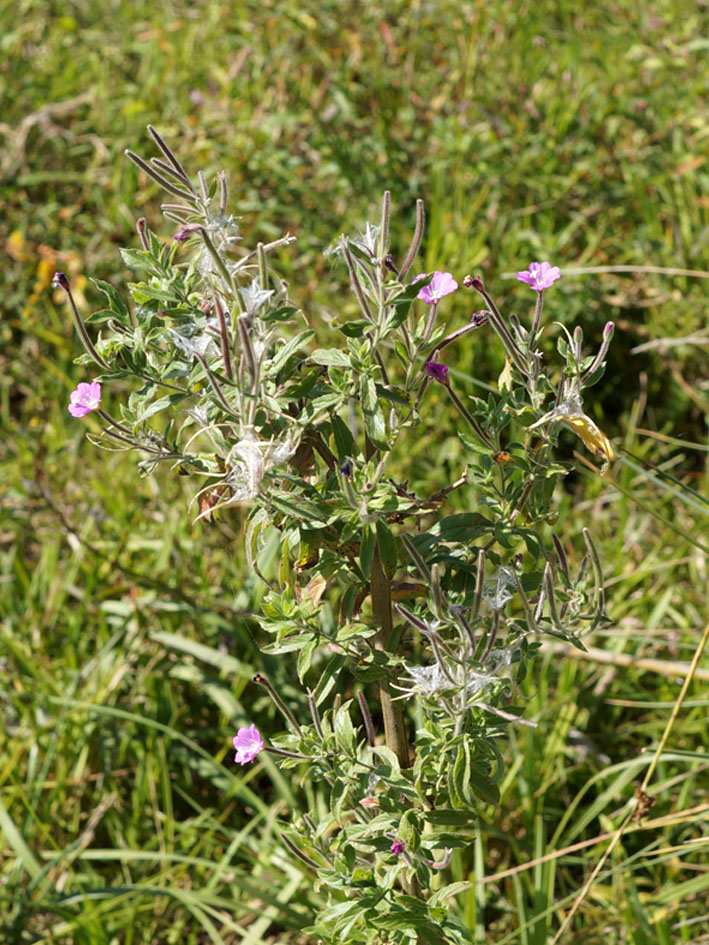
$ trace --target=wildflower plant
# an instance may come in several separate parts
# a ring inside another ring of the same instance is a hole
[[[160,155],[147,162],[129,151],[129,157],[172,196],[162,209],[174,230],[167,242],[138,221],[139,247],[123,250],[123,261],[141,275],[130,287],[130,305],[111,284],[96,281],[106,305],[82,322],[65,276],[58,274],[86,352],[78,360],[93,380],[72,393],[73,416],[96,411],[104,426],[91,440],[110,449],[137,449],[144,474],[165,466],[196,478],[194,516],[204,520],[234,505],[248,509],[244,536],[249,564],[267,587],[259,619],[263,652],[293,655],[308,715],[296,712],[262,674],[255,677],[284,717],[284,732],[265,746],[254,719],[234,736],[235,762],[248,765],[265,749],[297,779],[315,779],[328,795],[328,811],[293,810],[281,825],[284,844],[325,892],[326,904],[306,932],[324,943],[468,942],[446,872],[453,850],[469,845],[475,825],[498,804],[508,726],[536,724],[525,718],[518,691],[545,634],[581,644],[581,637],[606,622],[602,571],[589,531],[582,530],[583,559],[576,574],[553,531],[555,486],[571,467],[554,457],[560,428],[572,428],[602,464],[614,459],[611,443],[583,410],[582,392],[600,378],[612,333],[609,322],[598,353],[584,356],[580,329],[560,334],[561,367],[548,366],[541,348],[543,299],[561,273],[546,261],[517,274],[537,295],[530,319],[503,315],[478,275],[457,281],[447,272],[411,275],[425,228],[421,201],[411,242],[403,252],[390,246],[390,195],[384,194],[379,220],[355,236],[339,236],[329,253],[347,272],[359,315],[337,318],[338,344],[321,349],[271,263],[272,254],[295,241],[290,235],[247,250],[229,209],[226,179],[192,179],[158,133],[149,129]],[[449,407],[465,459],[455,479],[430,494],[416,494],[399,471],[406,462],[406,443],[431,421],[431,394]],[[496,337],[505,354],[505,368],[486,398],[470,397],[444,361],[452,344],[490,345]],[[442,314],[455,291],[484,303],[464,325],[448,327]],[[116,381],[133,386],[116,419],[99,407],[101,389]],[[271,564],[274,540],[280,549],[277,568]],[[423,723],[414,730],[414,699]]]

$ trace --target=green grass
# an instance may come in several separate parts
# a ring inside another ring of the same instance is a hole
[[[252,670],[265,668],[295,705],[300,698],[288,665],[258,653],[258,587],[245,571],[238,513],[211,527],[192,524],[182,479],[136,477],[133,457],[95,451],[65,411],[79,350],[66,312],[47,287],[55,267],[73,277],[122,277],[116,246],[130,243],[137,214],[159,227],[158,194],[122,155],[124,147],[146,151],[145,124],[155,123],[191,168],[226,169],[247,239],[269,238],[287,228],[298,234],[297,252],[280,260],[315,328],[325,331],[332,289],[344,280],[320,255],[335,235],[374,217],[380,191],[391,187],[402,246],[418,195],[427,201],[428,222],[420,269],[479,270],[507,307],[526,308],[524,289],[501,277],[543,257],[565,267],[637,265],[693,270],[697,276],[628,273],[566,275],[549,307],[553,319],[581,323],[591,344],[608,318],[619,323],[608,371],[586,406],[615,442],[701,495],[707,495],[705,346],[693,342],[630,353],[648,340],[686,338],[705,327],[709,176],[705,7],[676,0],[653,4],[461,3],[160,3],[136,17],[134,4],[78,2],[57,9],[35,0],[0,1],[1,242],[8,255],[2,270],[0,586],[0,937],[10,945],[114,945],[299,942],[314,904],[324,896],[278,842],[277,819],[303,800],[270,762],[235,771],[227,750],[232,729],[256,716],[266,731],[280,728],[269,703],[247,683]],[[608,842],[592,840],[617,828],[661,738],[680,686],[669,673],[571,658],[548,647],[526,684],[527,714],[540,728],[517,733],[498,813],[483,812],[476,844],[453,859],[453,877],[473,884],[456,903],[477,941],[537,945],[550,941]],[[581,525],[591,526],[604,563],[614,627],[591,642],[607,652],[668,664],[691,659],[706,619],[707,519],[702,501],[672,480],[622,461],[605,481],[582,465],[561,495],[556,531],[573,562],[582,554]],[[650,787],[657,803],[615,848],[581,906],[564,943],[702,942],[707,926],[706,766],[706,700],[697,681],[676,720]],[[478,380],[493,382],[502,360],[476,336],[457,356],[457,369]],[[416,474],[439,487],[428,431],[415,446]],[[460,292],[450,306],[451,320],[462,324],[471,306]],[[589,735],[596,747],[585,753],[568,740],[570,727]],[[457,468],[453,436],[440,446],[441,463]],[[646,436],[645,428],[676,438],[670,442]],[[83,282],[87,308],[99,302]]]

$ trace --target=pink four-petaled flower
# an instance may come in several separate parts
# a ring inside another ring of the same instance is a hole
[[[397,839],[392,842],[390,850],[393,854],[397,855],[401,855],[404,851],[406,847],[405,842]]]
[[[239,729],[237,734],[233,739],[233,745],[236,751],[235,762],[243,765],[252,762],[263,748],[264,744],[259,732],[253,723],[248,727],[243,727]]]
[[[517,271],[517,280],[525,283],[531,286],[534,290],[539,292],[550,287],[561,275],[560,269],[545,261],[531,263],[527,271]]]
[[[68,409],[72,416],[79,418],[84,416],[96,409],[100,406],[101,398],[101,385],[97,380],[90,383],[81,382],[71,394]]]
[[[453,278],[451,274],[446,272],[435,271],[432,279],[429,285],[425,286],[421,289],[416,297],[421,300],[430,305],[436,304],[445,296],[457,290],[458,284]],[[415,282],[427,276],[429,274],[421,274],[412,281]]]

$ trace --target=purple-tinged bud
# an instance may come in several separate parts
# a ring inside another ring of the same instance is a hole
[[[390,251],[385,257],[384,262],[385,268],[397,276],[400,274],[393,262],[393,255]]]
[[[611,320],[605,324],[603,333],[604,339],[610,340],[612,338],[614,331],[614,324]]]
[[[193,233],[201,229],[200,224],[186,224],[179,229],[174,235],[174,239],[177,243],[185,240]]]
[[[345,477],[349,478],[352,474],[352,470],[353,468],[351,460],[345,460],[339,467],[339,472]]]
[[[472,315],[470,320],[474,328],[478,328],[487,323],[490,313],[486,310],[481,310],[476,312]]]
[[[150,251],[150,246],[146,234],[146,220],[144,217],[140,217],[136,222],[136,227],[142,246],[145,251]]]
[[[400,855],[405,851],[406,845],[404,841],[398,840],[394,840],[391,846],[391,852],[395,855]]]
[[[432,361],[427,361],[424,366],[427,376],[445,386],[448,386],[448,369],[446,365],[440,362]]]
[[[52,280],[52,285],[55,287],[60,287],[68,291],[70,287],[69,280],[64,272],[55,272],[54,276]]]
[[[485,291],[484,284],[481,276],[477,275],[475,276],[467,275],[463,280],[463,285],[469,288],[473,288],[477,291],[481,293]]]

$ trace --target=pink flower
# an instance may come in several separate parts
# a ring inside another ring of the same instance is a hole
[[[259,732],[253,722],[248,728],[244,727],[240,728],[237,734],[233,739],[233,745],[236,751],[235,762],[243,765],[252,762],[263,748],[264,744]]]
[[[96,409],[100,406],[101,398],[101,385],[97,380],[90,383],[81,382],[71,394],[68,409],[72,416],[79,418],[84,416]]]
[[[451,274],[446,272],[435,271],[431,282],[420,290],[417,297],[430,305],[436,304],[445,296],[457,290],[458,284],[453,278]],[[412,281],[415,282],[425,277],[429,274],[421,274]]]
[[[540,292],[549,287],[561,276],[559,267],[552,267],[549,262],[545,261],[540,263],[536,262],[531,263],[527,271],[517,271],[517,280],[525,283],[529,285],[536,291]]]
[[[390,849],[392,853],[396,855],[400,855],[404,852],[406,845],[404,841],[398,840],[394,840],[392,844]]]
[[[442,384],[447,385],[448,381],[448,369],[446,365],[440,362],[432,361],[428,361],[424,363],[424,368],[427,375],[434,380]]]

